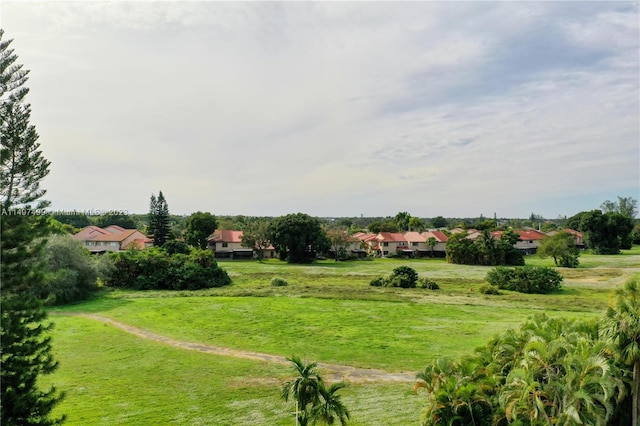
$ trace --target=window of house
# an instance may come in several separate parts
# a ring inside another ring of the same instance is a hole
[[[420,244],[417,242],[412,242],[412,246],[417,246]]]
[[[389,246],[389,243],[387,242],[383,242],[383,246],[386,246],[384,247]]]
[[[115,247],[118,245],[117,242],[110,242],[110,246]]]
[[[228,247],[228,243],[224,242],[222,243],[222,247]]]
[[[383,251],[383,255],[388,255],[389,252],[387,251]]]

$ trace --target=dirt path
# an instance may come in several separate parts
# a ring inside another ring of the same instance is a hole
[[[102,322],[144,339],[155,341],[186,350],[192,350],[204,353],[270,362],[286,365],[291,365],[285,357],[257,352],[239,350],[201,343],[186,342],[177,340],[161,335],[99,315],[77,313],[79,314],[63,314],[83,317]],[[318,366],[330,381],[344,381],[354,383],[379,382],[403,382],[410,383],[415,380],[415,373],[392,373],[375,369],[365,369],[342,365],[317,362]]]

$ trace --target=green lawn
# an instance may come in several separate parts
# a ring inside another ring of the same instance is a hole
[[[291,374],[287,366],[188,351],[145,340],[95,320],[64,315],[73,312],[94,313],[176,339],[286,356],[297,354],[309,360],[393,371],[419,372],[431,358],[460,355],[483,343],[496,334],[519,324],[535,312],[545,311],[553,316],[596,318],[605,310],[611,290],[640,269],[640,248],[619,256],[582,255],[580,269],[559,269],[566,278],[562,292],[550,295],[527,295],[506,292],[498,296],[483,296],[478,290],[489,268],[448,264],[440,259],[410,260],[383,259],[351,262],[320,261],[311,265],[290,265],[272,259],[266,262],[220,262],[235,282],[226,288],[189,292],[160,292],[104,291],[96,299],[80,304],[52,309],[54,349],[61,368],[53,375],[42,380],[68,392],[58,411],[69,414],[68,424],[146,424],[267,425],[293,424],[292,407],[279,399],[279,387]],[[422,400],[411,393],[411,384],[368,383],[355,384],[344,390],[344,401],[351,411],[354,425],[394,425],[417,424]],[[372,277],[389,274],[395,267],[406,264],[440,283],[441,290],[373,288],[368,284]],[[268,285],[273,276],[284,277],[291,284],[285,288]],[[552,261],[530,257],[526,263],[552,267]]]

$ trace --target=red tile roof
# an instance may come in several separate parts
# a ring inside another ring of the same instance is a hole
[[[404,234],[404,238],[405,238],[407,242],[426,242],[426,237],[420,233],[413,231],[409,231]]]
[[[231,230],[215,230],[213,234],[208,238],[208,241],[218,242],[235,243],[241,243],[242,241],[243,231]]]
[[[515,233],[519,235],[521,241],[530,240],[540,240],[548,236],[541,232],[534,229],[526,229],[524,230],[514,230]],[[501,238],[505,231],[495,231],[491,233],[497,238]]]
[[[433,237],[435,238],[437,242],[447,242],[448,238],[446,234],[444,234],[444,232],[436,230],[437,231],[427,231],[422,233],[423,237],[424,235],[426,241],[429,237]]]
[[[390,242],[407,242],[403,234],[399,233],[384,232],[380,232],[377,236],[377,240],[379,241]]]

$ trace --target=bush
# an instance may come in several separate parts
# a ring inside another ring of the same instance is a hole
[[[432,290],[439,290],[440,288],[438,284],[434,281],[426,277],[420,277],[418,281],[418,286],[421,288]]]
[[[498,286],[485,284],[479,288],[480,293],[484,294],[493,295],[499,295],[500,293]]]
[[[172,255],[162,248],[154,247],[149,249],[139,250],[133,250],[111,254],[114,265],[114,271],[105,283],[109,286],[145,290],[155,289],[192,290],[225,286],[232,282],[226,271],[218,267],[212,252],[202,249],[192,249],[189,254],[176,253]]]
[[[44,252],[44,265],[43,269],[45,276],[44,285],[38,292],[38,296],[45,300],[47,304],[65,304],[87,299],[92,291],[97,289],[97,279],[106,276],[111,266],[109,261],[98,256],[92,256],[88,250],[78,241],[74,240],[68,235],[52,235],[47,240]]]
[[[488,272],[486,277],[486,281],[500,289],[515,291],[525,293],[529,293],[546,294],[557,290],[561,287],[562,277],[559,273],[552,268],[546,267],[524,266],[514,268],[498,267]]]
[[[382,287],[386,286],[386,278],[382,277],[376,277],[370,281],[370,285],[373,286],[378,287]]]
[[[415,288],[417,284],[418,277],[418,273],[412,268],[407,266],[401,266],[394,269],[390,278],[390,282],[393,287],[411,288]]]
[[[275,277],[271,279],[271,285],[274,286],[287,286],[288,284],[288,282],[284,279],[279,277]]]

